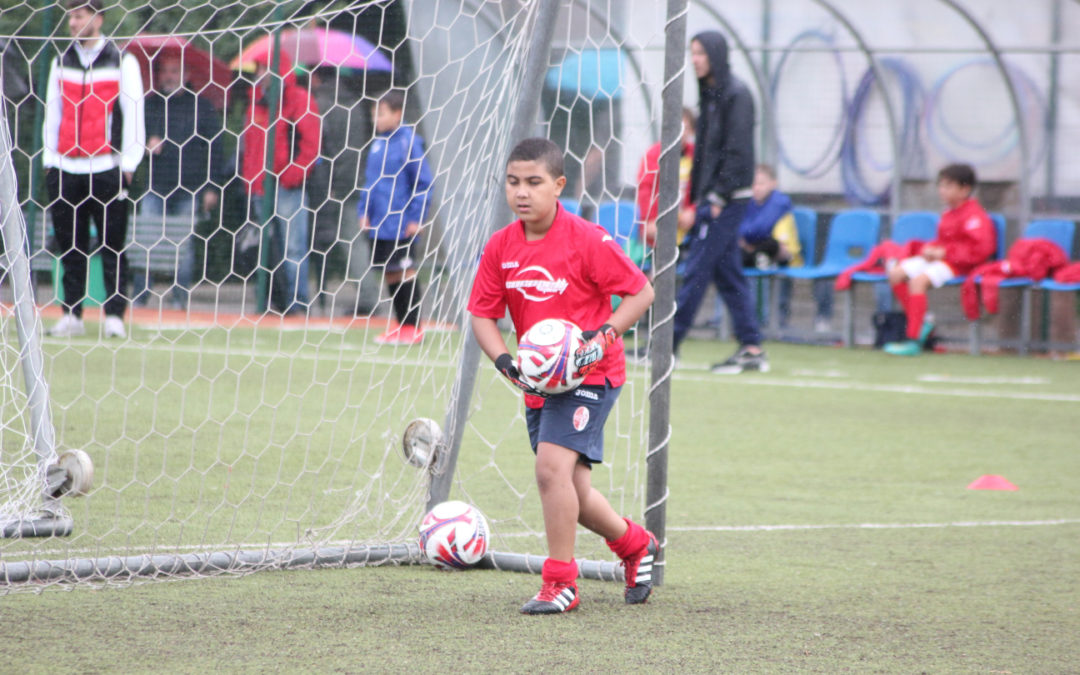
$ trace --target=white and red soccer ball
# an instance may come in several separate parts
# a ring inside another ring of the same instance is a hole
[[[468,568],[479,562],[487,552],[489,536],[488,524],[482,513],[473,506],[461,501],[446,501],[435,506],[425,515],[421,523],[419,542],[421,550],[428,560],[438,568],[447,570]]]
[[[535,388],[549,394],[557,394],[572,390],[582,383],[584,377],[575,377],[574,354],[584,343],[581,330],[572,322],[560,319],[544,319],[531,326],[519,339],[517,354],[517,367],[523,380]]]

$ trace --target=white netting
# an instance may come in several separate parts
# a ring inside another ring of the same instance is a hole
[[[81,447],[95,463],[95,485],[86,499],[63,498],[75,525],[69,538],[0,539],[5,571],[58,580],[87,576],[125,584],[133,578],[174,578],[184,573],[243,573],[286,563],[320,564],[308,551],[323,550],[326,562],[360,562],[349,550],[369,550],[377,562],[388,549],[408,557],[427,498],[429,476],[406,462],[399,445],[406,423],[421,416],[444,421],[462,347],[463,308],[479,250],[493,229],[496,207],[503,200],[502,171],[537,4],[528,2],[162,3],[133,0],[108,6],[103,32],[119,44],[141,45],[149,90],[158,85],[156,57],[179,53],[191,86],[211,104],[209,124],[166,116],[165,130],[188,128],[201,153],[194,199],[178,200],[189,186],[161,180],[151,153],[141,161],[130,189],[134,207],[125,244],[133,278],[143,274],[150,284],[117,291],[141,302],[127,311],[126,338],[104,336],[110,304],[107,251],[93,249],[87,267],[82,336],[44,338],[44,379],[49,384],[57,450]],[[548,133],[568,148],[572,195],[591,218],[605,218],[616,202],[632,203],[637,161],[659,133],[659,103],[646,92],[660,90],[664,22],[662,8],[642,0],[614,10],[605,3],[568,2],[561,8],[536,134]],[[245,67],[244,53],[276,34],[321,122],[319,159],[304,185],[308,310],[282,317],[295,297],[272,290],[290,262],[257,214],[267,204],[243,178],[247,93],[230,66]],[[393,325],[389,291],[371,267],[371,248],[356,227],[356,208],[374,132],[371,105],[392,87],[405,92],[405,118],[422,137],[433,180],[422,245],[417,251],[425,339],[418,346],[379,345],[373,339]],[[40,148],[48,63],[69,44],[64,6],[20,3],[0,11],[0,35],[6,35],[4,89],[16,147],[13,156],[39,306],[46,329],[59,321],[63,246],[58,240]],[[498,550],[544,553],[543,530],[520,399],[482,360],[450,496],[473,502],[488,516]],[[1,502],[17,502],[20,517],[40,506],[43,478],[28,432],[28,415],[11,315],[12,291],[4,285]],[[640,519],[644,508],[645,372],[634,369],[609,423],[605,462],[593,479],[619,511]],[[323,66],[305,56],[297,33],[326,32]],[[605,547],[582,540],[581,557],[611,559]],[[628,244],[633,227],[622,219],[618,234]],[[220,195],[218,204],[203,202],[204,187]],[[166,215],[154,215],[154,200],[166,202]],[[355,40],[344,53],[330,41]],[[191,283],[182,278],[190,259]]]

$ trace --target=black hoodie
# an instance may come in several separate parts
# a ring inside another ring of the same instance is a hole
[[[691,178],[691,199],[696,204],[702,203],[711,194],[729,201],[735,192],[752,185],[754,170],[754,101],[746,85],[731,74],[728,59],[728,44],[723,35],[715,31],[705,31],[694,36],[709,57],[710,74],[698,80],[700,112],[696,131],[695,148]]]

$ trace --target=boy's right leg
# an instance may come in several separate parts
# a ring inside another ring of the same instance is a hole
[[[540,442],[537,447],[535,471],[541,502],[549,553],[542,569],[542,587],[538,594],[522,606],[521,611],[526,614],[548,614],[568,612],[576,608],[579,602],[576,583],[577,565],[574,559],[574,549],[579,511],[578,493],[574,483],[574,472],[580,456],[576,451],[552,443]]]

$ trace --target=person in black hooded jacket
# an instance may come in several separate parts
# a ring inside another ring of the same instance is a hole
[[[739,227],[750,196],[755,164],[754,141],[754,103],[748,88],[729,71],[727,40],[717,31],[706,31],[695,36],[691,43],[691,58],[699,85],[700,107],[690,188],[691,200],[696,206],[696,222],[689,236],[693,237],[687,258],[685,279],[677,297],[677,308],[674,318],[674,343],[676,351],[688,332],[710,281],[715,284],[731,315],[739,348],[733,356],[712,368],[713,373],[728,374],[751,370],[767,372],[769,365],[761,345],[760,329],[752,305],[748,284],[743,274],[738,238]]]

